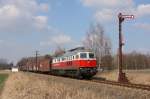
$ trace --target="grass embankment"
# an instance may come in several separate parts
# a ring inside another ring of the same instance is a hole
[[[0,74],[0,90],[3,86],[5,81],[8,77],[8,74]]]
[[[0,99],[149,99],[150,95],[150,92],[146,91],[139,90],[128,88],[116,86],[101,84],[87,81],[81,80],[72,79],[68,78],[59,77],[48,75],[36,74],[32,73],[28,73],[18,72],[20,73],[15,73],[11,74],[5,84],[2,95]]]
[[[149,77],[150,73],[150,70],[149,69],[147,70],[124,70],[124,73],[125,71],[127,78],[128,76],[128,79],[131,83],[144,84],[150,85],[150,75]],[[116,70],[112,71],[100,72],[95,76],[97,77],[101,77],[106,79],[109,80],[117,81],[118,77],[118,70]]]
[[[0,74],[0,94],[1,92],[1,91],[4,85],[4,83],[8,77],[8,74]]]

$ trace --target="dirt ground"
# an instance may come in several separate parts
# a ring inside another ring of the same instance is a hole
[[[5,84],[4,88],[1,95],[0,99],[149,99],[150,95],[150,92],[146,91],[139,90],[121,87],[109,85],[101,84],[80,80],[59,77],[47,75],[38,74],[28,73],[18,72],[20,73],[11,73]]]
[[[124,70],[125,74],[126,72],[126,76],[127,76],[129,81],[133,83],[141,84],[145,84],[150,85],[150,70]],[[100,72],[96,75],[96,77],[100,77],[105,78],[108,80],[112,80],[117,81],[118,77],[118,71],[116,70],[112,71]]]

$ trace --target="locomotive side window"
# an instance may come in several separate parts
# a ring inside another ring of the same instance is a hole
[[[69,57],[67,57],[67,61],[69,61]]]
[[[76,59],[80,58],[79,57],[79,55],[76,55]]]
[[[60,62],[60,59],[58,57],[57,62]]]
[[[73,60],[72,57],[73,56],[69,56],[71,57],[71,62]]]
[[[70,60],[72,60],[72,57],[70,55]]]
[[[89,53],[89,58],[94,58],[94,54],[93,53]]]
[[[80,53],[80,58],[87,58],[87,53]]]
[[[60,62],[63,60],[60,58],[59,61]]]
[[[55,62],[57,62],[57,59],[55,59]]]
[[[74,56],[72,56],[72,60],[74,60]]]
[[[66,59],[63,57],[62,60],[63,61]]]

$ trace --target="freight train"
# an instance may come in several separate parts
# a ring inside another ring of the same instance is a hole
[[[67,76],[76,77],[81,79],[84,78],[88,78],[88,79],[92,77],[97,74],[96,60],[95,56],[93,52],[82,47],[80,47],[78,48],[72,49],[62,54],[62,55],[50,57],[51,56],[46,56],[35,58],[36,57],[25,58],[18,62],[19,68],[20,70],[25,71],[38,72],[49,73],[54,75]]]

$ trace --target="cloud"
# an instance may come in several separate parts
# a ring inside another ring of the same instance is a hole
[[[135,27],[139,29],[146,30],[150,30],[150,24],[148,23],[137,23],[133,25],[135,26],[133,27]]]
[[[134,50],[137,50],[135,51],[145,54],[150,54],[150,52],[149,48],[138,48]]]
[[[1,17],[4,16],[8,17],[13,18],[18,16],[20,12],[19,13],[19,9],[15,8],[17,7],[13,5],[6,5],[2,7],[1,7],[0,11],[0,15]]]
[[[72,38],[69,36],[64,34],[61,34],[57,35],[50,37],[49,38],[47,41],[44,41],[40,42],[40,45],[42,46],[46,46],[49,45],[47,46],[51,45],[55,45],[62,46],[68,44],[72,42]]]
[[[16,61],[20,59],[21,57],[26,56],[30,56],[32,55],[34,50],[38,48],[37,43],[39,40],[40,39],[46,35],[48,35],[49,32],[51,28],[49,28],[48,19],[49,5],[46,3],[38,2],[38,0],[0,0],[0,23],[1,21],[0,28],[0,36],[1,34],[0,43],[0,50],[1,48],[0,56],[11,60]],[[37,33],[44,33],[46,32],[48,33],[44,35]],[[41,37],[40,35],[41,35],[43,36]],[[35,34],[30,34],[33,33]],[[32,38],[35,37],[37,38]],[[16,54],[17,52],[17,56]]]
[[[4,24],[0,24],[0,33],[12,33],[10,34],[17,33],[28,33],[39,32],[39,31],[47,29],[48,25],[47,23],[48,19],[46,15],[40,15],[40,13],[47,13],[48,9],[48,5],[44,3],[39,3],[35,0],[1,0],[0,7],[0,22]]]
[[[111,20],[113,18],[113,14],[114,14],[112,10],[108,9],[104,9],[101,11],[97,11],[95,14],[94,18],[98,21],[102,22],[103,21],[107,22]]]
[[[138,6],[136,10],[136,13],[137,17],[149,16],[150,14],[150,10],[149,12],[150,6],[150,4],[142,4]]]
[[[45,27],[46,27],[47,23],[48,20],[46,16],[38,16],[34,17],[34,19],[35,23],[34,23],[37,28],[41,28],[41,29]]]
[[[42,10],[40,11],[47,12],[49,11],[49,7],[48,4],[44,3],[40,4],[40,7],[38,7]]]
[[[93,10],[95,11],[94,18],[96,21],[105,22],[112,22],[114,20],[118,13],[122,12],[124,14],[134,14],[135,16],[135,18],[139,18],[147,16],[150,16],[150,10],[149,12],[150,6],[150,4],[145,4],[135,5],[135,2],[132,0],[81,0],[81,2],[84,6],[92,8],[97,8]]]
[[[109,8],[120,7],[127,7],[133,5],[133,0],[81,0],[81,2],[82,2],[84,6],[93,7],[105,7]]]
[[[82,4],[87,7],[93,8],[97,8],[95,10],[94,19],[97,21],[102,23],[103,22],[112,22],[110,21],[115,20],[115,18],[119,12],[131,12],[131,10],[134,5],[134,4],[133,0],[81,0]]]
[[[52,37],[52,42],[58,44],[64,44],[72,42],[71,41],[71,37],[66,35],[58,35],[60,36]]]

